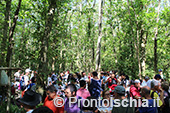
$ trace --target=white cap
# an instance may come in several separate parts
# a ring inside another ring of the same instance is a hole
[[[28,73],[26,72],[31,72],[31,70],[30,69],[26,69],[25,72]]]
[[[134,83],[140,83],[140,80],[135,80]]]

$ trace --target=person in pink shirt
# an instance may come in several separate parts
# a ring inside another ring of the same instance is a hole
[[[83,98],[84,99],[85,99],[90,96],[90,94],[88,90],[86,88],[86,81],[85,80],[81,80],[80,83],[80,88],[77,92],[77,94],[76,92],[77,96],[79,96]]]

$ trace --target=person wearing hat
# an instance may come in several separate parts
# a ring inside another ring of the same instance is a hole
[[[114,90],[114,99],[119,99],[120,101],[119,100],[120,104],[120,107],[113,107],[112,109],[112,113],[134,113],[135,111],[134,105],[133,104],[130,108],[130,104],[127,103],[124,105],[128,104],[128,106],[127,107],[123,107],[121,104],[123,99],[125,99],[125,88],[122,86],[116,86]]]
[[[26,91],[23,97],[18,100],[20,102],[21,106],[23,106],[26,111],[26,113],[32,113],[34,110],[36,105],[37,105],[41,102],[42,98],[41,95],[33,91],[29,90],[27,91]]]
[[[165,79],[163,74],[162,69],[159,69],[158,71],[160,76],[161,76],[162,79]]]
[[[134,81],[134,85],[131,85],[130,90],[130,97],[132,97],[134,99],[140,99],[141,95],[140,94],[140,80],[135,79],[137,80]]]

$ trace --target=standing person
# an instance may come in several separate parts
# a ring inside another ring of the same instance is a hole
[[[161,89],[162,87],[164,94],[163,92],[164,96],[164,101],[162,109],[162,113],[169,113],[170,109],[170,93],[168,92],[169,86],[168,82],[163,82],[161,85]]]
[[[112,95],[113,93],[114,88],[117,86],[117,80],[114,73],[112,73],[110,78],[106,79],[108,80],[104,82],[107,83],[108,83],[108,87]]]
[[[33,72],[32,70],[30,79],[32,79],[33,76],[34,78],[34,70]]]
[[[17,92],[20,88],[20,76],[21,70],[19,70],[14,74],[15,77],[15,81],[14,86],[17,87]]]
[[[86,81],[85,80],[81,80],[80,83],[80,87],[77,92],[76,95],[82,97],[84,99],[85,99],[90,96],[90,94],[88,90],[86,88]]]
[[[140,91],[140,81],[139,80],[135,80],[134,83],[136,85],[131,85],[130,90],[130,97],[132,97],[134,99],[140,99],[141,98]]]
[[[150,94],[152,99],[159,99],[158,113],[161,113],[161,108],[160,108],[163,104],[164,100],[163,91],[160,87],[160,82],[157,80],[153,79],[151,83],[151,89]],[[160,93],[160,98],[158,94],[158,93]],[[159,106],[160,106],[160,107],[159,108]]]
[[[82,76],[80,80],[84,80],[87,81],[88,79],[88,78],[85,72],[83,70],[82,75]]]
[[[113,107],[112,109],[112,113],[135,113],[135,109],[133,104],[131,107],[129,103],[127,107],[123,107],[121,104],[123,99],[125,99],[125,88],[122,86],[116,86],[114,90],[114,99],[119,99],[120,100],[119,104],[122,106],[118,107]],[[127,103],[126,104],[127,106]]]
[[[148,107],[139,107],[139,109],[138,109],[140,113],[157,113],[158,111],[156,106],[153,106],[157,104],[153,102],[156,102],[151,98],[150,93],[150,88],[148,86],[144,86],[141,91],[141,93],[142,97],[143,97],[148,100]]]
[[[55,85],[57,81],[57,75],[56,77],[55,72],[52,72],[52,76],[51,77],[53,86],[54,85]]]
[[[154,79],[160,81],[160,83],[162,79],[160,75],[161,74],[156,74],[154,77]]]
[[[26,112],[27,113],[32,113],[34,110],[36,105],[37,105],[41,102],[42,98],[41,100],[41,95],[33,91],[29,90],[27,91],[26,91],[23,97],[24,98],[21,98],[18,100],[24,108]]]
[[[71,98],[71,102],[75,102],[76,98],[77,100],[82,98],[78,96],[76,96],[77,89],[75,85],[73,84],[69,84],[66,86],[65,93],[65,97],[66,95],[64,109],[64,113],[77,113],[82,109],[82,105],[81,104],[79,108],[78,104],[78,100],[76,103],[71,104],[71,106],[69,106],[69,101],[70,97],[74,97],[75,98]]]
[[[56,107],[54,104],[54,100],[56,97],[60,97],[56,94],[57,92],[56,88],[52,85],[50,86],[48,86],[46,90],[47,96],[45,99],[44,104],[43,106],[47,106],[49,108],[54,112],[52,113],[64,113],[64,106],[60,107]],[[64,102],[60,101],[60,103],[58,100],[58,103],[55,103],[59,105]]]
[[[123,73],[121,74],[121,78],[120,85],[121,85],[125,88],[126,88],[129,81],[128,79],[129,77]]]
[[[151,88],[151,81],[153,80],[149,80],[151,79],[147,76],[145,77],[146,85],[147,86],[150,88]]]
[[[98,77],[98,73],[94,71],[93,73],[92,71],[92,74],[93,78],[89,79],[88,83],[89,85],[89,91],[91,95],[92,96],[96,98],[97,100],[99,98],[101,93],[102,93],[102,87],[101,89],[102,84],[100,79]]]
[[[20,74],[21,70],[19,70],[14,74],[15,80],[15,81],[19,81],[20,79]]]
[[[32,77],[31,82],[28,86],[27,90],[37,91],[36,90],[36,78],[34,77]]]
[[[165,78],[163,74],[162,69],[160,69],[158,70],[159,74],[164,81]]]
[[[25,70],[24,81],[26,87],[29,83],[29,77],[31,70],[30,69],[27,69]]]
[[[52,85],[52,79],[51,78],[52,74],[50,72],[48,75],[47,87],[48,86]]]

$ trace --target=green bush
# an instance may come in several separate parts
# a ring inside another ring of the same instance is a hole
[[[10,113],[25,113],[25,112],[23,108],[20,108],[16,105],[12,105],[11,103],[10,108]],[[0,106],[0,113],[6,113],[7,103],[3,102],[5,103],[1,103],[3,104]]]

